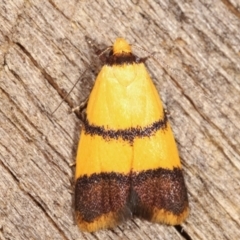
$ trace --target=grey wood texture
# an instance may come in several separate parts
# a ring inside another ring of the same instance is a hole
[[[71,165],[75,159],[81,123],[75,114],[69,114],[71,108],[77,106],[88,96],[99,68],[99,62],[86,42],[85,36],[89,36],[101,47],[110,46],[117,37],[121,36],[137,47],[133,47],[135,53],[141,56],[146,56],[153,52],[158,61],[149,58],[147,66],[170,115],[170,120],[178,145],[188,189],[191,212],[189,217],[182,225],[193,240],[198,239],[239,239],[240,235],[240,62],[240,2],[236,0],[208,1],[142,1],[118,1],[108,0],[101,1],[25,0],[5,1],[1,0],[0,5],[0,200],[0,240],[50,239],[69,240],[76,239],[185,239],[172,227],[154,224],[138,219],[129,220],[113,230],[103,230],[92,234],[81,232],[76,225],[74,218],[73,201],[74,184],[73,183],[74,169]],[[51,114],[87,67],[89,70],[82,78],[68,98],[52,116]],[[149,53],[143,52],[139,47],[146,49]]]

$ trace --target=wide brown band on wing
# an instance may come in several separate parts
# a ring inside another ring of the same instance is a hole
[[[111,172],[113,173],[107,173],[93,174],[89,177],[85,176],[78,178],[76,182],[75,193],[75,208],[77,220],[79,226],[82,230],[93,231],[103,228],[107,228],[112,227],[116,225],[126,219],[131,217],[132,215],[131,211],[127,206],[130,188],[129,176],[124,175]]]
[[[172,170],[157,168],[159,169],[143,171],[139,173],[129,173],[129,175],[125,175],[118,173],[106,173],[94,174],[88,177],[85,175],[77,179],[75,195],[75,206],[77,221],[79,226],[82,230],[93,231],[103,228],[108,228],[113,227],[124,220],[133,216],[137,216],[150,221],[175,225],[180,223],[188,216],[188,200],[187,193],[181,169],[175,168]]]
[[[121,138],[125,141],[133,142],[134,138],[140,137],[139,138],[145,137],[149,137],[155,133],[160,129],[164,130],[167,126],[168,121],[166,112],[164,111],[163,115],[163,119],[161,119],[147,126],[143,127],[139,126],[135,127],[131,127],[127,129],[119,129],[117,130],[107,129],[106,130],[104,126],[98,126],[88,123],[90,122],[86,119],[84,122],[84,129],[85,133],[90,135],[92,136],[97,135],[102,137],[107,140],[112,139],[117,139]]]
[[[136,216],[141,217],[147,220],[155,222],[159,222],[173,225],[178,224],[184,220],[188,214],[188,202],[187,191],[184,180],[182,170],[179,168],[175,168],[171,170],[160,168],[154,170],[149,170],[138,173],[133,173],[131,178],[132,180],[132,186],[131,197],[133,202],[135,202],[135,206],[132,213]]]

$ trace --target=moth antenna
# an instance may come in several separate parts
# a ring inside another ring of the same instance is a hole
[[[78,79],[74,84],[70,90],[60,103],[54,110],[51,114],[52,115],[57,111],[62,104],[67,98],[76,86],[79,81],[84,75],[91,65],[87,63],[88,66],[81,75]],[[112,48],[113,47],[108,47],[102,50],[100,50],[93,44],[91,39],[89,37],[85,37],[85,38],[87,42],[94,50],[97,56],[101,59],[101,56]]]
[[[131,46],[134,46],[134,48],[137,48],[147,53],[148,55],[148,56],[143,58],[144,60],[148,60],[146,59],[151,58],[155,61],[160,65],[160,59],[158,59],[158,58],[154,56],[157,52],[152,52],[152,53],[142,47],[132,44]]]
[[[79,81],[84,75],[88,69],[87,67],[78,79],[74,84],[70,90],[60,103],[51,114],[52,115],[57,111],[62,104],[67,98],[73,90]],[[89,64],[88,64],[89,66],[91,65]]]

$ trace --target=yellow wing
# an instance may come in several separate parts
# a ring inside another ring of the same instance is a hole
[[[76,181],[75,204],[78,225],[82,230],[93,231],[103,228],[113,227],[122,221],[133,216],[141,217],[151,221],[169,224],[179,224],[188,216],[188,200],[176,144],[159,96],[143,63],[131,53],[131,49],[123,39],[117,39],[113,47],[114,53],[112,57],[99,73],[89,99],[87,110],[87,119],[81,134],[77,155],[76,170]]]

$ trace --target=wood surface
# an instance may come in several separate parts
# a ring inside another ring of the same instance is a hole
[[[153,53],[158,62],[150,58],[147,62],[147,66],[168,111],[182,161],[191,210],[190,217],[181,225],[192,239],[222,239],[237,240],[240,236],[240,6],[239,0],[205,1],[157,1],[129,0],[125,1],[57,0],[14,0],[6,1],[0,0],[0,203],[0,240],[50,239],[69,240],[91,239],[100,240],[117,239],[121,240],[138,239],[185,239],[175,228],[151,223],[137,219],[129,220],[113,230],[103,230],[92,234],[81,232],[76,225],[73,214],[74,170],[74,164],[81,125],[79,118],[74,114],[70,114],[71,108],[77,106],[88,96],[100,66],[98,59],[86,42],[85,36],[91,37],[98,46],[103,48],[112,44],[116,37],[124,37],[135,46],[134,53],[144,57]],[[51,115],[86,68],[89,69],[57,111]]]

